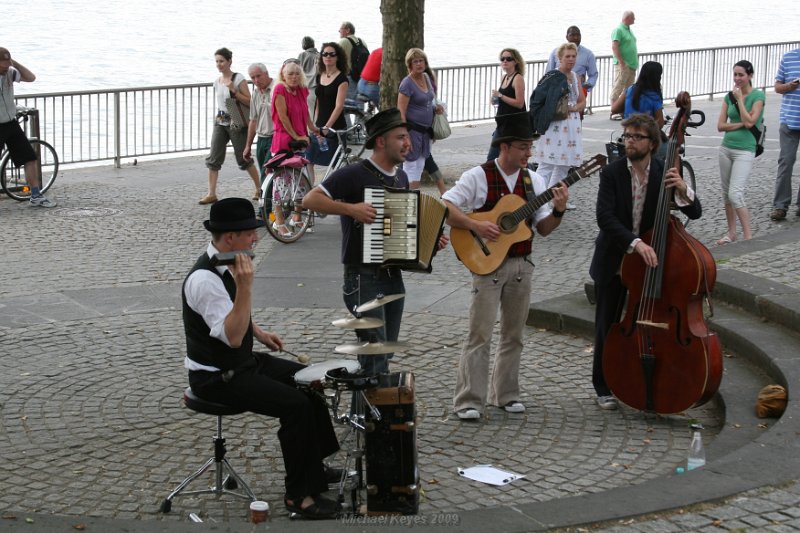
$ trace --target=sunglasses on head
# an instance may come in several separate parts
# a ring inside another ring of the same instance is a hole
[[[501,62],[510,62],[515,61],[514,57],[510,56],[504,56],[500,57],[500,59]]]
[[[323,57],[336,57],[338,53],[334,52],[322,52],[321,55]]]

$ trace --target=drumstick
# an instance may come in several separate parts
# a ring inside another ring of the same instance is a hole
[[[284,348],[283,347],[281,351],[289,354],[297,358],[298,361],[303,364],[307,364],[310,360],[310,356],[303,354],[296,354]]]

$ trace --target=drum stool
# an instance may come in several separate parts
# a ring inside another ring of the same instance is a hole
[[[214,445],[214,456],[207,460],[202,467],[182,481],[163,501],[159,512],[166,513],[170,512],[173,499],[180,495],[203,494],[209,493],[218,494],[228,494],[253,501],[258,500],[248,486],[237,474],[225,456],[226,452],[225,441],[222,431],[222,416],[235,415],[244,412],[244,410],[202,399],[196,396],[190,388],[186,388],[183,394],[183,401],[186,407],[200,413],[215,415],[217,419],[217,432],[213,439]],[[213,464],[215,468],[215,486],[202,490],[184,491],[190,483],[207,471]],[[223,473],[227,474],[223,480]],[[242,492],[236,491],[240,487]]]

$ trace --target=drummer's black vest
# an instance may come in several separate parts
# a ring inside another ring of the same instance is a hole
[[[201,315],[192,310],[187,303],[185,293],[182,288],[182,310],[188,357],[199,364],[216,367],[224,371],[237,368],[251,357],[253,344],[253,336],[252,323],[248,329],[239,348],[231,348],[221,341],[210,336],[210,329]],[[210,257],[204,252],[198,259],[189,274],[201,269],[207,270],[220,277],[232,301],[234,301],[236,294],[236,285],[231,275],[222,276],[210,263]]]

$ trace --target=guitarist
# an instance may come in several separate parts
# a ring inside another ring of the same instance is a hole
[[[525,407],[520,401],[518,372],[523,344],[522,336],[529,306],[533,265],[531,261],[532,237],[511,246],[505,259],[495,272],[484,275],[473,274],[473,286],[468,337],[465,341],[459,365],[453,403],[454,411],[461,420],[478,420],[482,415],[485,405],[495,405],[510,413],[524,413]],[[486,240],[497,240],[501,231],[495,222],[474,220],[461,211],[490,211],[504,194],[515,194],[527,200],[525,180],[534,195],[547,191],[544,178],[527,170],[527,163],[531,155],[534,138],[526,112],[497,116],[497,134],[491,145],[500,149],[499,157],[465,172],[457,183],[441,197],[449,207],[447,222],[451,227],[468,229]],[[566,209],[568,190],[563,183],[553,188],[552,207],[547,204],[539,208],[527,222],[543,236],[550,234],[560,223]],[[501,332],[491,383],[489,379],[490,347],[498,306],[501,310]]]

